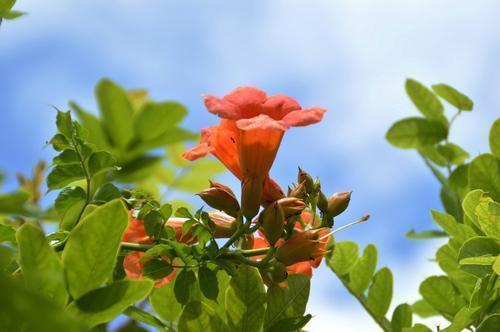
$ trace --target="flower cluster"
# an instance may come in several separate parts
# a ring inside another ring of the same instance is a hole
[[[326,253],[334,218],[347,208],[350,198],[350,192],[337,193],[327,198],[321,190],[319,180],[313,180],[311,176],[299,168],[297,182],[285,193],[269,174],[285,132],[291,127],[304,126],[320,122],[326,110],[319,107],[304,109],[293,99],[284,95],[269,96],[261,90],[249,87],[240,87],[223,98],[207,95],[204,98],[207,109],[221,118],[220,124],[203,129],[200,144],[181,155],[186,159],[192,161],[210,154],[219,159],[241,182],[241,197],[239,201],[231,188],[223,184],[210,181],[210,187],[198,193],[205,203],[216,210],[208,214],[213,246],[217,247],[216,252],[199,257],[203,259],[217,258],[218,263],[222,259],[258,267],[265,282],[269,284],[283,284],[289,274],[299,273],[311,277],[313,268],[317,267]],[[189,245],[199,241],[191,224],[186,225],[186,218],[170,218],[164,223],[175,230],[175,241]],[[156,240],[147,234],[142,221],[132,217],[123,241],[144,244],[151,244]],[[130,278],[142,278],[145,260],[144,252],[135,252],[125,256],[124,269]],[[169,274],[155,282],[160,285],[174,279],[176,271],[174,267]],[[216,238],[228,238],[224,245],[214,244]],[[159,257],[172,264],[172,258]],[[233,245],[236,249],[231,251]]]

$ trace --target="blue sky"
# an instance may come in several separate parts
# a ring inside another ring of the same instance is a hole
[[[499,2],[487,2],[413,0],[409,1],[191,1],[101,1],[53,0],[49,3],[33,0],[19,0],[15,7],[30,14],[24,18],[3,24],[0,30],[0,110],[2,125],[0,133],[0,168],[12,176],[15,171],[28,172],[38,160],[51,158],[51,149],[43,149],[44,143],[54,131],[54,111],[49,105],[65,108],[69,99],[77,100],[88,109],[95,110],[93,87],[101,77],[109,77],[128,88],[146,87],[154,98],[177,100],[187,105],[191,112],[184,124],[195,131],[218,120],[204,110],[200,95],[204,93],[223,95],[239,85],[254,85],[270,93],[288,93],[304,106],[321,105],[329,110],[322,124],[288,130],[271,174],[284,186],[295,178],[297,165],[320,177],[326,192],[354,190],[350,210],[336,221],[341,225],[369,212],[373,216],[370,222],[340,233],[337,239],[378,244],[380,266],[387,265],[396,271],[396,301],[414,301],[417,297],[418,284],[426,275],[437,271],[428,260],[440,242],[414,242],[404,239],[407,229],[427,229],[432,227],[428,209],[440,208],[438,185],[415,153],[394,149],[383,139],[387,128],[396,120],[416,113],[403,91],[405,77],[413,77],[427,84],[446,82],[467,93],[475,102],[475,112],[462,115],[456,122],[451,138],[474,155],[487,150],[487,130],[500,110],[500,30],[498,26]],[[316,315],[309,327],[310,331],[377,331],[376,327],[325,266],[315,273],[309,311]],[[236,185],[230,174],[222,177],[223,182]],[[14,180],[11,176],[6,188],[12,188]]]

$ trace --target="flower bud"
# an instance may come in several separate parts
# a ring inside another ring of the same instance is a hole
[[[208,214],[211,221],[215,224],[215,228],[214,237],[217,238],[228,238],[233,235],[237,228],[237,223],[235,218],[223,212],[217,211],[209,211]]]
[[[255,239],[253,235],[254,234],[245,234],[241,239],[240,237],[241,244],[241,248],[244,249],[250,249],[254,248],[254,245]]]
[[[305,180],[297,185],[292,189],[289,188],[288,191],[288,197],[296,197],[301,199],[305,199],[306,197],[305,184]]]
[[[201,197],[205,203],[214,208],[223,211],[232,216],[236,216],[240,208],[239,204],[234,194],[230,188],[222,184],[215,182],[210,181],[211,187],[200,192],[197,195]]]
[[[322,191],[319,191],[318,197],[317,206],[319,209],[323,214],[327,214],[328,210],[328,201],[326,197]]]
[[[286,267],[283,263],[279,262],[276,262],[271,268],[269,272],[270,277],[273,283],[280,283],[286,280],[288,276],[288,272]]]
[[[304,171],[299,167],[298,175],[298,179],[297,182],[300,183],[304,182],[306,192],[309,194],[313,193],[315,187],[314,182],[312,178],[308,173]]]
[[[268,242],[272,245],[274,245],[282,235],[284,227],[284,213],[282,208],[278,202],[273,203],[268,205],[262,212],[259,217],[262,224],[262,229],[265,236]]]
[[[283,210],[283,211],[285,218],[287,218],[291,216],[300,214],[306,207],[306,205],[301,199],[294,197],[286,197],[279,200],[278,199],[278,204],[280,205]]]
[[[340,192],[334,194],[328,198],[328,215],[331,219],[332,218],[339,215],[346,210],[349,204],[350,199],[351,195],[352,192]]]
[[[324,233],[328,233],[328,229],[321,229],[304,231],[292,237],[283,243],[277,250],[275,256],[277,260],[288,266],[301,262],[313,260],[326,254],[326,241],[319,239]]]
[[[255,178],[247,178],[242,181],[242,192],[241,201],[242,207],[241,209],[243,214],[246,218],[250,219],[257,215],[258,211],[259,211],[263,192],[263,180],[260,178]]]

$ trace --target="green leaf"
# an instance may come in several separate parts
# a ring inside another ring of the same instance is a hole
[[[500,275],[500,256],[497,256],[497,257],[492,267],[496,274],[499,275]]]
[[[342,276],[348,274],[358,259],[359,254],[359,250],[358,245],[354,242],[336,242],[334,248],[333,253],[328,263],[331,268],[337,275]]]
[[[492,154],[498,158],[500,158],[500,118],[497,118],[493,124],[490,130],[489,137],[489,143]]]
[[[442,123],[438,121],[415,117],[403,119],[393,124],[387,133],[386,138],[393,146],[404,149],[416,149],[432,145],[438,143],[447,138],[447,128]]]
[[[404,303],[397,306],[394,310],[391,321],[392,332],[401,332],[404,328],[408,328],[412,326],[412,307],[405,303]]]
[[[178,302],[184,306],[190,301],[195,299],[198,291],[197,287],[197,281],[196,276],[194,272],[190,270],[183,269],[177,276],[175,280],[174,289],[175,296]]]
[[[459,224],[453,216],[435,210],[431,210],[432,219],[447,233],[456,240],[461,243],[468,239],[468,238],[472,237],[476,235],[474,231],[468,226],[464,224]]]
[[[292,274],[287,279],[287,285],[283,287],[279,285],[272,285],[268,288],[267,295],[267,309],[265,319],[265,329],[274,330],[268,328],[272,327],[280,321],[289,318],[295,318],[304,314],[309,296],[310,288],[310,281],[308,277],[300,274]]]
[[[148,312],[145,311],[134,306],[129,306],[124,312],[125,315],[129,317],[133,320],[150,325],[151,326],[156,327],[162,329],[166,327],[159,319]]]
[[[163,102],[159,103],[147,102],[142,107],[134,116],[134,128],[135,134],[140,140],[145,141],[155,139],[163,134],[182,120],[187,115],[187,111],[183,105],[175,102]]]
[[[463,298],[446,276],[432,276],[422,282],[419,289],[420,293],[426,302],[428,302],[432,307],[448,317],[452,317],[466,304]]]
[[[88,162],[89,172],[92,177],[99,174],[107,171],[114,170],[116,162],[110,153],[103,151],[93,152],[90,156]]]
[[[95,116],[85,111],[78,105],[74,102],[70,101],[69,104],[70,108],[76,113],[79,119],[80,124],[88,131],[89,135],[87,139],[89,143],[96,145],[99,150],[109,150],[110,146],[108,138],[102,124],[99,119]]]
[[[460,147],[453,143],[447,142],[445,143],[437,146],[437,149],[440,154],[445,158],[445,160],[452,164],[457,165],[461,165],[468,157],[469,159],[469,154]]]
[[[219,291],[217,278],[216,273],[211,269],[205,266],[199,267],[198,273],[199,283],[200,289],[203,295],[207,298],[212,300],[216,300],[218,296]]]
[[[159,258],[160,259],[153,259],[148,261],[144,263],[143,271],[143,275],[154,280],[159,280],[164,278],[171,274],[173,270],[172,264],[169,263],[163,259]]]
[[[146,215],[144,219],[144,223],[145,229],[147,234],[151,236],[157,236],[160,232],[160,230],[163,224],[163,220],[162,216],[160,212],[156,210],[152,210]]]
[[[476,314],[479,308],[472,308],[464,307],[454,316],[451,325],[441,331],[446,332],[458,332],[462,331],[471,325],[475,319],[477,315]]]
[[[220,162],[208,159],[201,159],[189,165],[191,166],[179,176],[177,177],[172,186],[177,189],[189,192],[196,192],[202,190],[206,187],[207,183],[207,178],[212,178],[216,175],[226,171],[225,167],[220,163]]]
[[[133,140],[133,109],[125,90],[110,80],[108,79],[103,79],[96,85],[96,96],[102,117],[102,123],[114,145],[118,147],[122,150],[125,150],[126,146]]]
[[[407,79],[405,86],[406,92],[414,104],[420,112],[428,118],[439,118],[443,115],[444,111],[444,107],[439,100],[432,91],[419,82],[413,79]]]
[[[60,189],[74,182],[82,179],[85,177],[84,172],[82,168],[79,164],[66,164],[64,165],[56,165],[48,175],[47,178],[47,185],[49,190]]]
[[[80,164],[80,161],[78,153],[75,150],[71,149],[65,149],[57,156],[53,158],[53,163],[54,165],[73,164]]]
[[[483,200],[477,205],[476,210],[477,220],[481,228],[485,234],[494,238],[500,239],[500,204],[496,202],[488,200]]]
[[[55,208],[59,215],[61,219],[60,225],[60,229],[70,231],[74,227],[82,211],[86,204],[86,193],[82,188],[78,187],[72,188],[65,188],[61,191],[56,199],[55,204]]]
[[[1,0],[0,3],[0,16],[2,16],[9,12],[12,8],[16,2],[16,0]]]
[[[406,237],[410,239],[431,239],[447,237],[447,233],[439,230],[427,230],[417,233],[412,229],[406,233]]]
[[[385,267],[377,272],[374,276],[373,282],[368,292],[367,306],[374,315],[379,318],[383,318],[387,312],[389,308],[392,299],[393,291],[393,278],[391,270]]]
[[[101,202],[108,202],[114,199],[120,198],[121,194],[120,189],[111,183],[106,183],[97,189],[93,199],[96,201]]]
[[[69,138],[71,138],[73,134],[73,126],[70,112],[63,112],[59,111],[57,112],[56,125],[57,127],[59,132],[65,136]]]
[[[414,327],[407,328],[403,328],[403,332],[432,332],[432,330],[426,326],[422,324],[418,323],[413,326]]]
[[[486,317],[477,328],[475,332],[490,332],[498,330],[498,326],[500,326],[500,314],[496,313],[494,314]]]
[[[0,243],[5,242],[9,242],[13,244],[17,244],[16,237],[16,231],[13,227],[8,225],[0,224]]]
[[[369,245],[365,247],[363,254],[358,260],[353,267],[349,274],[350,278],[349,285],[355,294],[359,295],[365,292],[369,286],[372,278],[374,274],[376,268],[377,258],[377,249],[373,244],[369,244]]]
[[[100,324],[110,321],[119,315],[130,306],[140,301],[146,297],[153,288],[153,281],[146,280],[124,280],[118,281],[112,284],[92,291],[79,298],[68,306],[67,311],[77,317],[84,321],[91,327]]]
[[[491,266],[495,261],[498,256],[486,256],[484,257],[471,257],[460,260],[459,264],[464,265],[489,265]]]
[[[171,204],[163,204],[160,209],[160,214],[161,212],[162,217],[164,220],[168,220],[171,217],[173,209]]]
[[[308,322],[312,319],[312,315],[308,314],[304,316],[292,317],[283,319],[279,321],[266,331],[279,332],[302,331],[302,328],[307,325]]]
[[[481,189],[486,192],[488,192],[495,201],[500,201],[500,160],[492,155],[488,154],[482,154],[477,157],[471,162],[469,170],[469,183],[470,189]]]
[[[500,247],[499,242],[494,239],[488,237],[478,236],[473,238],[472,238],[465,242],[460,249],[459,253],[458,258],[460,262],[466,258],[487,257],[497,257],[500,253]],[[477,276],[481,278],[492,272],[492,268],[491,265],[461,265],[461,269],[467,272]]]
[[[67,298],[63,268],[62,264],[58,256],[49,245],[42,230],[30,224],[25,224],[19,228],[16,236],[18,244],[20,256],[20,263],[23,273],[25,283],[27,288],[44,296],[62,308],[66,304]]]
[[[461,203],[460,198],[457,193],[452,190],[447,184],[443,184],[440,193],[440,197],[446,212],[450,214],[458,220],[462,220],[462,216]]]
[[[68,289],[73,298],[78,298],[82,295],[102,285],[112,274],[117,255],[119,251],[121,238],[128,224],[128,213],[123,203],[119,200],[115,200],[98,207],[84,218],[80,222],[73,230],[65,246],[62,257],[68,283]]]
[[[465,111],[471,111],[473,108],[473,103],[471,99],[454,88],[446,84],[438,84],[432,85],[432,89],[433,89],[435,93],[452,105],[456,107],[457,109]]]
[[[264,316],[266,308],[266,296],[263,282],[258,270],[252,267],[241,265],[238,269],[236,275],[231,279],[229,288],[226,293],[226,304],[227,320],[228,326],[231,331],[253,332],[262,331],[264,320]]]
[[[469,190],[468,187],[468,182],[469,164],[464,164],[455,168],[452,172],[448,179],[448,183],[451,190],[458,194],[460,200],[464,200],[463,199]]]
[[[440,166],[446,166],[447,161],[445,157],[438,151],[437,146],[429,145],[431,146],[427,146],[419,148],[418,150],[420,154],[429,159],[433,162]]]
[[[439,312],[434,309],[427,301],[423,300],[418,300],[417,302],[413,303],[411,307],[414,313],[422,318],[426,318],[435,316],[439,315]]]
[[[12,10],[3,15],[3,18],[7,20],[12,20],[20,17],[27,14],[27,13],[15,10]]]
[[[174,292],[174,283],[172,282],[164,285],[159,288],[155,288],[150,297],[150,301],[151,305],[157,314],[164,320],[171,322],[177,321],[182,311],[182,306],[177,301]]]
[[[193,331],[214,332],[218,332],[224,330],[224,323],[218,318],[213,309],[206,304],[202,302],[198,301],[193,301],[186,305],[179,320],[178,329],[179,332],[189,332]]]
[[[24,206],[30,197],[29,193],[22,191],[12,193],[4,194],[0,194],[0,214],[11,214],[22,213],[25,211]]]

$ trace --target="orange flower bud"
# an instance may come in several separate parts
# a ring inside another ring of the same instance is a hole
[[[241,209],[244,216],[249,219],[253,218],[257,214],[259,210],[263,192],[263,179],[250,177],[243,180],[242,183],[242,194],[241,201],[242,207]]]
[[[232,216],[236,216],[240,208],[239,204],[234,194],[230,188],[222,184],[215,182],[210,181],[211,187],[202,191],[197,194],[199,196],[210,206],[216,209],[223,211]]]
[[[316,230],[311,230],[302,232],[292,237],[283,243],[277,250],[275,256],[277,260],[288,266],[301,262],[313,260],[326,254],[326,242],[319,239],[322,236],[329,231],[326,229],[318,229]]]
[[[280,205],[283,210],[285,218],[287,218],[291,216],[300,214],[306,207],[306,205],[301,199],[294,197],[286,197],[279,200],[278,199],[278,204]]]
[[[331,219],[332,218],[339,215],[346,210],[349,204],[351,195],[352,192],[340,192],[334,194],[328,198],[328,215]]]
[[[208,212],[209,218],[214,222],[215,226],[215,235],[214,233],[215,238],[226,238],[231,237],[237,228],[237,224],[235,218],[223,212],[216,211]]]
[[[274,245],[282,235],[284,227],[284,222],[285,216],[282,208],[278,202],[273,202],[275,203],[270,204],[264,209],[259,217],[262,224],[262,229],[265,236],[268,241],[271,245]]]

